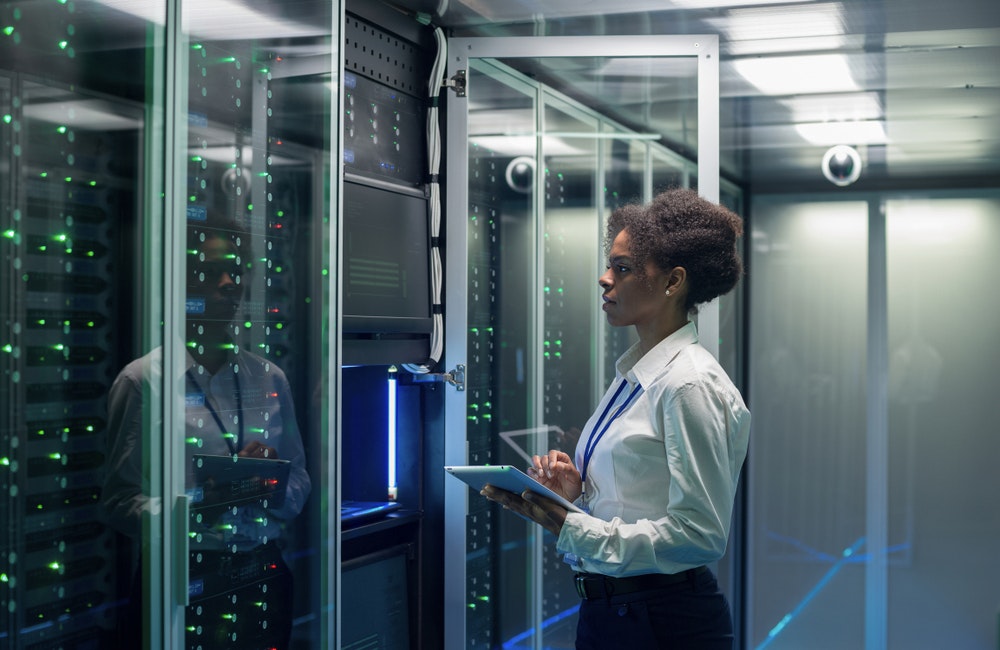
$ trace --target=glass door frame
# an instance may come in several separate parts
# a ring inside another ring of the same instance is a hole
[[[689,35],[685,36],[598,36],[459,38],[449,40],[448,75],[469,70],[469,59],[488,58],[503,59],[561,57],[691,57],[697,59],[698,164],[699,194],[716,203],[719,199],[719,40],[717,35]],[[453,244],[447,247],[446,264],[448,275],[445,302],[448,306],[445,328],[445,356],[450,367],[464,366],[468,347],[468,253],[465,243],[469,234],[466,216],[469,203],[468,188],[468,100],[464,93],[448,94],[447,153],[449,187],[446,206],[448,240]],[[445,636],[447,648],[464,649],[467,631],[464,598],[466,591],[466,566],[464,561],[445,562],[444,588],[445,598]],[[445,536],[444,557],[465,558],[469,489],[464,483],[447,479],[444,486]],[[466,464],[468,456],[465,432],[466,418],[466,393],[460,388],[448,391],[445,398],[445,459],[447,464]],[[718,357],[719,323],[718,305],[714,301],[700,309],[698,324],[704,346]],[[533,628],[541,629],[541,608],[532,607]],[[541,634],[535,634],[535,644],[540,644]],[[539,331],[543,324],[535,323],[535,332]],[[529,370],[529,376],[536,377],[537,371]]]

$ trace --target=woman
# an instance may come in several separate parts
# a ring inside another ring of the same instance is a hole
[[[573,458],[558,449],[534,458],[529,473],[586,511],[575,514],[529,491],[519,495],[486,485],[483,495],[539,523],[558,537],[556,547],[576,569],[575,583],[582,600],[577,631],[577,649],[640,648],[732,648],[733,628],[728,604],[707,564],[718,560],[725,552],[739,475],[747,451],[750,416],[739,393],[713,356],[698,344],[697,331],[689,316],[697,313],[697,306],[730,291],[743,273],[735,245],[743,226],[738,216],[688,190],[672,190],[657,196],[647,207],[628,205],[614,212],[608,223],[608,268],[598,281],[603,290],[603,309],[611,326],[634,326],[639,340],[617,360],[617,376],[583,431]]]

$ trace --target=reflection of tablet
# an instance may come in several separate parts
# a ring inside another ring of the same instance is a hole
[[[269,509],[280,508],[284,501],[290,470],[290,461],[286,460],[241,457],[228,455],[205,455],[197,454],[192,457],[196,485],[193,491],[193,505],[204,506],[267,500]]]
[[[569,511],[576,512],[583,512],[580,508],[518,469],[509,465],[483,466],[446,466],[445,470],[463,481],[478,492],[487,484],[519,494],[527,489],[546,497],[558,503]]]

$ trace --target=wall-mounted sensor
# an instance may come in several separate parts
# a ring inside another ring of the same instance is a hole
[[[852,184],[859,178],[862,168],[861,158],[857,150],[852,147],[844,145],[837,145],[829,149],[825,154],[822,161],[821,168],[824,175],[831,183],[842,187]]]

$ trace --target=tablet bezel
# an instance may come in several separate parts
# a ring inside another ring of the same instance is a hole
[[[487,484],[518,494],[527,489],[554,501],[571,512],[583,513],[584,511],[560,495],[512,465],[492,465],[474,466],[464,465],[462,466],[445,466],[445,470],[452,475],[461,480],[478,492]]]

